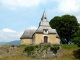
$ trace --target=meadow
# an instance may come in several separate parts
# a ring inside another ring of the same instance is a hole
[[[26,46],[20,46],[15,50],[13,50],[13,54],[5,56],[0,56],[0,60],[80,60],[80,48],[78,47],[76,46],[78,45],[73,45],[75,44],[71,45],[63,44],[65,45],[61,45],[62,49],[62,51],[63,51],[61,55],[55,58],[41,59],[30,58],[22,54],[25,47]],[[6,49],[10,47],[11,46],[2,46],[4,47],[0,47],[0,49]]]

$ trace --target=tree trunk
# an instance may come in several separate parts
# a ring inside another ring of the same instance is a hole
[[[66,44],[70,43],[69,42],[69,38],[66,38],[66,42],[67,40]]]

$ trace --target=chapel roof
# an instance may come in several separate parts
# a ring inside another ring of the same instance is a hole
[[[52,27],[41,26],[40,25],[36,31],[36,33],[43,33],[43,29],[48,29],[48,33],[51,34],[49,33],[54,34],[52,33],[56,34],[56,30],[51,28]]]
[[[47,19],[45,11],[44,11],[40,22],[39,25],[38,30],[37,28],[36,33],[43,33],[43,29],[48,29],[48,33],[56,33],[56,29],[53,29],[51,28]]]
[[[26,29],[20,39],[31,38],[33,37],[31,36],[35,33],[36,29]]]
[[[46,16],[46,14],[44,10],[40,23],[39,22],[39,26],[50,26]]]

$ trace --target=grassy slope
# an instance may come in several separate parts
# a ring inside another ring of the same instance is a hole
[[[23,55],[22,54],[24,47],[24,46],[19,47],[18,51],[19,50],[16,54],[10,56],[2,57],[1,56],[0,60],[79,60],[74,58],[76,57],[73,56],[73,51],[78,49],[79,48],[75,45],[61,45],[62,47],[63,52],[59,57],[48,59],[39,59],[29,58]]]

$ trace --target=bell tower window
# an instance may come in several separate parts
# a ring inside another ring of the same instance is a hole
[[[44,31],[47,32],[47,30]]]
[[[48,29],[43,29],[43,33],[46,34],[48,34]]]
[[[45,18],[46,20],[46,17]]]

